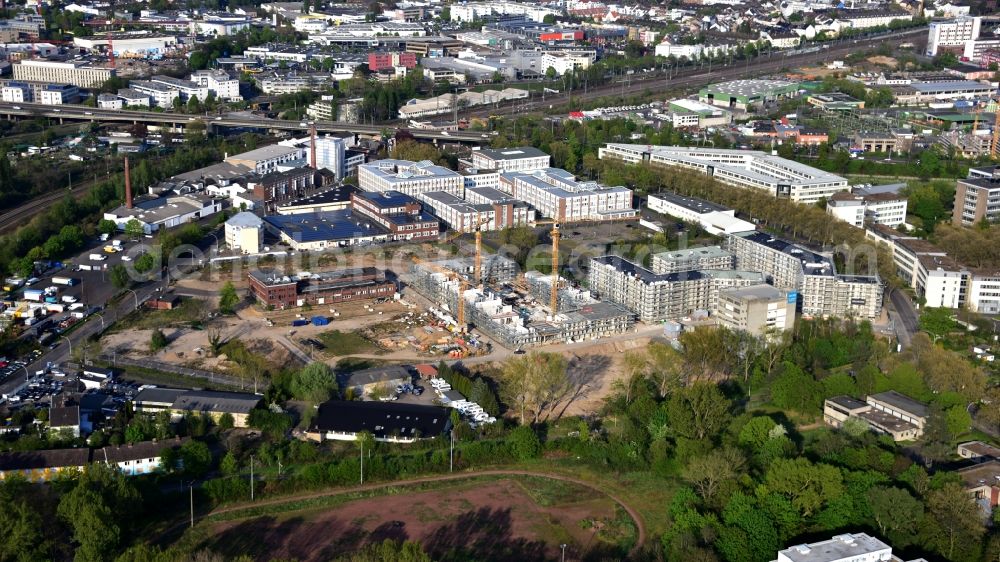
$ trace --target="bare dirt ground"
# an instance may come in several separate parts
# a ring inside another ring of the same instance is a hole
[[[453,559],[540,561],[558,559],[560,553],[559,544],[569,543],[568,554],[571,560],[600,546],[593,526],[581,525],[582,521],[599,521],[615,517],[614,503],[607,497],[596,496],[583,488],[571,487],[572,497],[559,496],[535,499],[521,481],[506,479],[487,483],[454,483],[443,489],[355,500],[337,507],[217,524],[209,534],[212,538],[206,547],[226,555],[254,553],[257,560],[294,558],[306,562],[326,560],[386,539],[418,541],[434,559],[447,554]]]
[[[824,67],[805,67],[789,73],[790,75],[800,77],[808,80],[817,79],[821,79],[828,76],[846,72],[848,69],[844,68],[838,69],[832,69]]]
[[[885,56],[875,56],[867,58],[867,62],[874,65],[885,66],[892,68],[895,68],[898,64],[896,59],[891,57]]]

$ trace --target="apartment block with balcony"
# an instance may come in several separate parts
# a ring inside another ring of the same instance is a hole
[[[391,159],[385,159],[358,166],[358,183],[361,190],[378,192],[393,191],[414,197],[422,193],[437,191],[443,191],[459,197],[463,197],[465,180],[461,174],[428,161],[415,162]]]
[[[1000,217],[1000,168],[990,168],[990,174],[987,178],[980,174],[973,175],[970,169],[970,177],[958,180],[955,195],[952,222],[957,226],[970,226],[983,221],[996,222]]]

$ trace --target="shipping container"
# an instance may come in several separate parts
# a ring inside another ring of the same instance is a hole
[[[309,324],[309,321],[305,319],[297,319],[292,321],[292,326],[296,327],[305,326]]]
[[[325,326],[329,324],[329,320],[325,317],[321,316],[314,316],[311,320],[313,325],[318,326]]]
[[[79,283],[81,281],[77,278],[57,276],[52,278],[52,282],[58,285],[73,286]]]

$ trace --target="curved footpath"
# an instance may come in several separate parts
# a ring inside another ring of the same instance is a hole
[[[591,483],[571,477],[557,474],[519,470],[484,470],[486,471],[467,472],[356,486],[277,498],[216,509],[202,516],[209,517],[263,506],[276,505],[307,499],[320,498],[393,487],[465,479],[486,476],[530,476],[572,483],[589,489],[608,497],[626,511],[635,524],[637,533],[636,542],[630,555],[636,555],[646,540],[646,532],[643,520],[636,510],[615,495]]]

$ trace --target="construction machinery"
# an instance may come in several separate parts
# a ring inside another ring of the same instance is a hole
[[[996,159],[998,156],[998,142],[1000,142],[1000,110],[996,110],[995,113],[992,141],[991,148],[991,158]]]
[[[550,312],[554,318],[558,312],[558,299],[559,277],[559,242],[560,236],[559,227],[559,223],[554,222],[551,232],[552,248],[551,255],[552,253],[552,282],[550,292]]]

